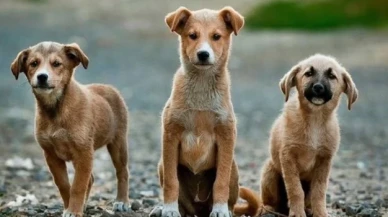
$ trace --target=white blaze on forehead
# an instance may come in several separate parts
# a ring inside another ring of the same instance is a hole
[[[201,46],[198,50],[197,53],[205,51],[209,53],[209,55],[208,62],[210,63],[214,63],[214,52],[212,48],[208,42],[206,41],[204,42],[203,42]]]

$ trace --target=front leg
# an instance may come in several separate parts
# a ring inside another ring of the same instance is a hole
[[[92,173],[93,155],[93,150],[89,149],[81,149],[76,151],[73,156],[74,159],[73,162],[75,170],[75,174],[70,193],[70,200],[68,209],[64,211],[63,217],[82,217],[83,213],[83,208],[87,193],[88,187]]]
[[[327,215],[326,204],[326,192],[329,174],[331,166],[331,157],[327,157],[325,158],[318,158],[316,167],[314,169],[314,174],[311,183],[311,187],[310,191],[312,211],[314,217],[326,217]]]
[[[231,121],[225,125],[221,125],[216,127],[215,131],[216,135],[217,153],[217,173],[213,188],[213,207],[211,212],[210,217],[232,217],[230,210],[228,209],[234,207],[228,207],[229,191],[231,172],[233,161],[235,143],[236,135],[236,130],[234,121]]]
[[[44,153],[45,159],[51,173],[55,183],[57,186],[64,203],[64,208],[67,209],[69,205],[70,191],[70,186],[67,171],[66,162],[58,158],[55,152],[51,150],[44,150]]]
[[[304,209],[304,193],[299,175],[299,171],[298,171],[296,163],[297,163],[297,159],[292,152],[290,152],[288,148],[281,153],[280,158],[281,165],[282,169],[282,173],[284,181],[287,194],[287,197],[290,209],[289,214],[290,217],[307,217]]]
[[[162,143],[162,151],[163,173],[163,185],[164,203],[162,211],[162,217],[180,217],[179,209],[178,205],[179,189],[179,184],[177,170],[178,165],[179,143],[179,136],[181,135],[177,129],[177,127],[166,124],[162,133],[163,140]]]

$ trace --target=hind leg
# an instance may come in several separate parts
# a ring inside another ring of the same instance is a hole
[[[129,205],[128,190],[129,184],[128,186],[129,178],[128,163],[127,138],[125,136],[117,138],[113,143],[107,145],[107,147],[113,163],[116,170],[117,184],[117,194],[116,201],[114,204],[113,210],[121,212],[130,210]]]
[[[264,206],[262,212],[261,210],[261,214],[265,214],[269,212],[279,211],[281,201],[280,200],[281,189],[279,189],[280,185],[281,178],[281,174],[277,172],[271,160],[267,160],[264,165],[262,170],[261,181],[261,195],[263,203]]]

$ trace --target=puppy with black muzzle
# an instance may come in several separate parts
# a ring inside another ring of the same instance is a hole
[[[314,217],[326,217],[326,192],[331,163],[340,143],[340,131],[336,112],[340,101],[341,94],[345,93],[348,98],[348,110],[358,97],[358,91],[349,73],[332,57],[316,54],[300,62],[291,69],[280,81],[280,87],[285,96],[286,102],[282,113],[275,122],[272,128],[270,136],[270,152],[271,156],[266,162],[262,169],[261,182],[261,207],[255,214],[266,214],[274,211],[287,214],[291,217],[303,217],[312,212]],[[291,87],[296,87],[296,93],[289,98]]]

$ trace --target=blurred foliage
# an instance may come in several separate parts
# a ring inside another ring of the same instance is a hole
[[[32,3],[44,3],[49,1],[47,0],[24,0],[24,1]]]
[[[330,0],[294,1],[272,1],[265,4],[260,4],[254,8],[246,17],[246,24],[249,29],[260,29],[264,28],[277,29],[289,29],[312,30],[323,30],[335,28],[356,26],[371,27],[375,28],[388,25],[388,0]]]

